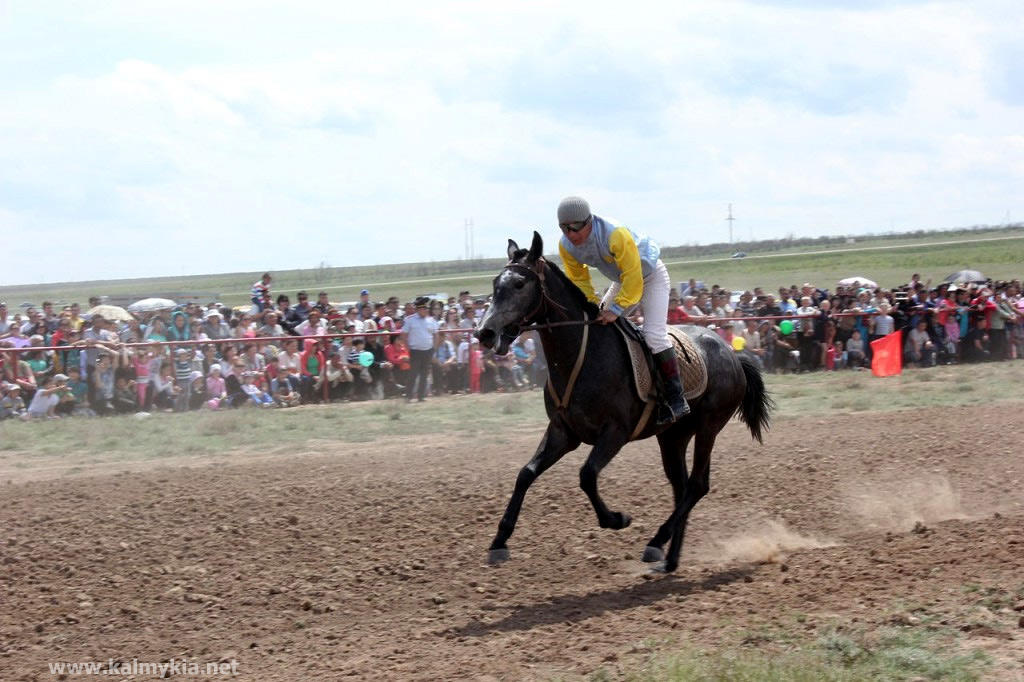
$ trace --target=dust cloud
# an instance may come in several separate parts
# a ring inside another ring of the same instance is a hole
[[[915,524],[969,518],[962,506],[960,496],[946,477],[936,475],[920,477],[909,480],[867,483],[857,492],[852,493],[852,510],[869,528],[903,532],[911,530]]]
[[[795,550],[821,548],[835,546],[834,542],[827,540],[799,534],[791,530],[781,521],[769,520],[759,527],[715,542],[718,550],[715,554],[714,559],[725,561],[739,561],[755,563],[779,563],[784,559],[787,552]]]

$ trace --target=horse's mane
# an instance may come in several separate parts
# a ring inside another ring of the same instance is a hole
[[[591,319],[596,318],[600,311],[597,305],[587,299],[582,290],[551,260],[544,258],[550,270],[563,284],[573,302],[588,314]],[[528,253],[528,249],[519,249],[514,252],[513,262],[519,262]]]

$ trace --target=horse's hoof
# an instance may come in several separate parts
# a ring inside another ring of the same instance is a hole
[[[490,549],[488,553],[488,564],[493,565],[498,565],[510,559],[510,551],[506,548],[498,548],[496,549]]]
[[[600,527],[615,530],[620,530],[626,528],[631,524],[632,520],[631,516],[625,513],[619,512],[610,512],[610,513],[606,521],[600,523]]]
[[[674,572],[677,566],[670,567],[667,562],[661,561],[650,567],[648,572],[651,574],[665,575]]]
[[[646,546],[643,554],[642,561],[645,563],[652,563],[659,562],[664,560],[664,553],[661,548],[654,546]]]

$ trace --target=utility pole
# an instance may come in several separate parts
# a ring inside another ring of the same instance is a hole
[[[729,224],[729,240],[730,246],[733,242],[733,222],[735,219],[732,213],[732,206],[731,202],[728,206],[728,215],[726,219]]]
[[[474,256],[474,241],[473,230],[474,226],[472,217],[464,220],[464,243],[466,260],[472,260]]]

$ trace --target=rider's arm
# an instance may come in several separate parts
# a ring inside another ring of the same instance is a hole
[[[623,311],[639,302],[643,294],[643,276],[641,262],[637,246],[630,232],[625,227],[617,227],[611,234],[609,241],[609,249],[621,273],[621,286],[618,294],[615,299],[607,308],[619,316]]]
[[[591,279],[588,266],[580,263],[572,256],[560,241],[559,244],[559,253],[563,263],[566,273],[574,284],[583,291],[588,300],[596,304],[600,304],[600,300],[596,294]]]

